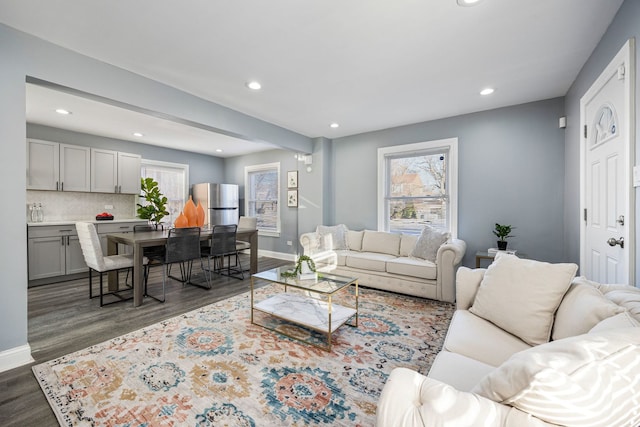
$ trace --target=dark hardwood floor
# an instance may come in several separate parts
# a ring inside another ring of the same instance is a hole
[[[245,280],[214,276],[211,290],[182,284],[173,280],[167,280],[166,303],[161,303],[146,297],[143,306],[134,308],[131,301],[100,307],[98,298],[88,299],[88,278],[35,287],[28,290],[28,338],[35,364],[41,363],[133,331],[160,321],[250,290],[249,274],[245,272]],[[58,426],[57,421],[31,370],[31,364],[0,373],[0,427],[16,426],[25,427]],[[160,267],[151,269],[149,292],[161,290],[162,276]],[[259,272],[288,263],[278,259],[259,257]],[[97,294],[97,280],[94,276],[94,289]]]

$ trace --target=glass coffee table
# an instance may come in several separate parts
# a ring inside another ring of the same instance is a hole
[[[318,273],[317,279],[302,280],[288,275],[296,267],[292,265],[277,268],[251,275],[251,323],[328,351],[332,349],[332,335],[340,326],[347,324],[354,327],[358,327],[358,279],[354,278],[325,273]],[[326,337],[327,345],[322,345],[309,338],[305,339],[304,334],[287,333],[286,322],[320,333]],[[278,286],[282,290],[257,303],[255,281],[265,281]],[[285,322],[270,322],[258,323],[255,315],[257,311]],[[339,298],[354,301],[353,306],[334,303],[337,294],[341,294]],[[348,292],[352,284],[355,288],[353,292]],[[348,323],[350,319],[354,319],[352,323]]]

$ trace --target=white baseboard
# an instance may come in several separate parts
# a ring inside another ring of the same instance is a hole
[[[30,347],[27,343],[26,345],[21,346],[0,352],[0,372],[2,372],[27,364],[34,362],[34,360],[31,356],[31,351]]]
[[[298,257],[294,254],[277,252],[265,250],[259,250],[258,253],[259,256],[263,256],[273,258],[290,261],[295,262],[297,258]]]

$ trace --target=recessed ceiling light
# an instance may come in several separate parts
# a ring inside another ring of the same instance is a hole
[[[137,137],[143,137],[144,135],[142,133],[138,132],[134,132],[133,135]]]
[[[61,108],[54,110],[59,114],[64,115],[68,115],[73,114],[69,111]]]
[[[247,87],[253,90],[259,90],[261,89],[261,85],[259,82],[255,81],[249,81],[251,82],[247,82],[246,85]]]
[[[339,124],[334,122],[335,123],[331,123],[330,126],[332,128],[338,128],[339,126]]]
[[[457,0],[458,5],[461,6],[465,7],[474,6],[481,2],[481,0]]]
[[[216,149],[215,151],[219,153],[223,152],[223,150],[221,149]]]
[[[495,90],[492,88],[486,88],[482,90],[481,89],[480,94],[484,96],[492,94]]]

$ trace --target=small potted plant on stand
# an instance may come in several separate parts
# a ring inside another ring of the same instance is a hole
[[[170,213],[166,210],[166,206],[168,199],[159,191],[158,184],[153,178],[141,178],[141,188],[142,194],[140,195],[147,203],[144,205],[140,203],[136,203],[138,207],[137,212],[138,216],[142,219],[146,219],[157,228],[162,219]]]
[[[513,236],[510,234],[515,227],[508,225],[502,225],[497,223],[496,222],[494,232],[492,233],[498,237],[497,245],[499,250],[503,251],[507,249],[507,243],[508,243],[506,239]]]

